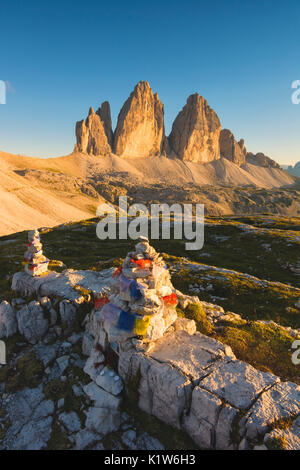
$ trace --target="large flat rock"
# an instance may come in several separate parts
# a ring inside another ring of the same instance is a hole
[[[176,368],[185,375],[194,381],[199,379],[207,373],[206,369],[216,361],[226,358],[229,360],[235,357],[230,347],[223,344],[200,333],[190,335],[184,331],[177,331],[156,341],[155,346],[151,351],[149,355],[154,359],[160,362],[169,364]]]
[[[38,277],[33,277],[25,272],[19,272],[14,275],[12,283],[12,289],[24,297],[34,295],[45,296],[52,298],[67,299],[74,302],[80,302],[81,294],[74,290],[75,285],[99,294],[104,289],[111,284],[112,278],[113,268],[97,272],[99,271],[67,270],[61,273],[51,272],[44,276]]]
[[[250,365],[238,360],[230,362],[223,361],[214,366],[211,373],[200,382],[200,386],[206,390],[216,395],[231,405],[242,410],[247,410],[254,402],[262,392],[279,381],[279,378],[272,374],[259,371]]]
[[[268,430],[270,425],[284,419],[300,415],[300,385],[289,382],[281,382],[276,384],[271,388],[261,395],[240,424],[246,429],[246,436],[250,439],[254,439],[262,435]]]

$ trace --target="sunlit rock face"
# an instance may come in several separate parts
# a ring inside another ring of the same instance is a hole
[[[107,139],[110,146],[112,147],[113,139],[112,123],[111,116],[110,106],[108,101],[104,101],[99,108],[96,112],[96,113],[100,118],[104,125],[104,128]]]
[[[222,129],[220,135],[220,152],[221,156],[227,159],[240,166],[245,163],[245,154],[246,150],[244,145],[244,141],[242,140],[238,143],[235,138],[231,131],[227,129]]]
[[[263,167],[270,168],[280,168],[280,165],[272,159],[264,154],[260,152],[256,154],[254,154],[250,152],[249,151],[246,155],[246,160],[248,163]]]
[[[114,137],[114,153],[119,156],[123,157],[144,157],[161,155],[164,149],[165,142],[164,121],[164,108],[157,94],[154,94],[148,82],[140,81],[136,86],[130,96],[124,104],[119,114]]]
[[[197,93],[189,96],[186,104],[175,119],[169,139],[170,148],[177,157],[183,160],[202,163],[209,162],[220,158],[219,143],[219,139],[221,128],[220,120],[214,110],[210,108],[206,100]]]
[[[76,123],[76,135],[77,143],[75,147],[75,151],[98,156],[106,156],[111,154],[112,133],[111,126],[110,109],[109,104],[106,102],[101,105],[96,114],[91,106],[87,120],[83,120]]]

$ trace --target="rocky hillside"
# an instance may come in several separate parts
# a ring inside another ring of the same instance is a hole
[[[132,341],[119,351],[119,360],[105,346],[105,334],[96,349],[91,348],[91,339],[102,331],[93,307],[94,296],[109,285],[112,273],[133,246],[131,241],[100,241],[95,237],[96,219],[42,231],[43,250],[51,259],[51,275],[34,280],[22,272],[22,262],[27,233],[17,233],[0,239],[1,252],[0,295],[0,335],[7,342],[8,364],[0,367],[0,449],[7,449],[232,449],[300,449],[300,425],[299,366],[292,364],[293,343],[300,335],[299,313],[300,309],[299,258],[300,218],[262,216],[257,217],[207,218],[205,249],[198,252],[189,252],[190,259],[185,258],[181,241],[153,241],[156,248],[161,251],[171,273],[173,285],[182,293],[177,310],[178,319],[164,337],[145,346],[141,341]]]
[[[1,203],[0,212],[1,218],[0,235],[41,226],[54,226],[60,223],[95,216],[98,205],[105,200],[117,204],[119,195],[127,195],[130,202],[140,202],[148,204],[152,202],[205,203],[206,213],[212,215],[270,213],[286,215],[298,215],[300,197],[292,176],[277,168],[266,168],[246,163],[243,168],[224,158],[204,164],[163,157],[151,157],[126,159],[112,155],[102,158],[80,153],[54,159],[42,159],[16,156],[0,152],[1,179],[0,184]],[[98,115],[92,113],[93,118]]]

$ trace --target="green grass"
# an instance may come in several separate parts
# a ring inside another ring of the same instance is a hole
[[[284,329],[271,325],[266,325],[255,322],[244,324],[237,322],[232,322],[220,333],[216,333],[215,338],[230,346],[238,359],[242,360],[252,365],[257,369],[277,375],[283,380],[289,380],[300,383],[299,374],[299,367],[293,364],[291,360],[292,353],[291,346],[294,340]]]
[[[295,308],[295,302],[299,299],[300,291],[286,284],[272,283],[263,283],[258,279],[252,279],[240,273],[223,272],[217,269],[213,270],[208,266],[202,266],[203,269],[195,272],[191,267],[197,268],[197,264],[188,265],[185,261],[172,257],[167,257],[170,266],[177,262],[178,270],[173,273],[172,278],[174,286],[185,293],[194,294],[198,295],[200,299],[205,301],[219,304],[226,310],[232,311],[243,315],[244,318],[252,320],[272,320],[285,326],[290,326],[294,328],[300,328],[300,311]],[[188,286],[202,287],[199,293]]]
[[[37,387],[40,383],[42,379],[43,373],[43,366],[41,362],[37,360],[33,353],[27,353],[19,359],[15,365],[11,364],[5,366],[1,368],[0,373],[0,383],[5,383],[5,391],[13,393],[17,391],[21,390],[27,387],[32,388]]]
[[[208,335],[212,334],[213,330],[213,326],[212,325],[207,319],[205,312],[203,308],[200,304],[189,304],[187,308],[186,308],[184,312],[184,316],[189,319],[194,320],[196,324],[197,330],[206,335]]]

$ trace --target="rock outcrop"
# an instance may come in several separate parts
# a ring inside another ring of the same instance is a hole
[[[123,106],[119,114],[114,137],[114,153],[119,156],[130,157],[146,157],[160,155],[162,154],[165,141],[164,122],[164,108],[157,94],[154,94],[148,82],[140,81]]]
[[[0,304],[0,339],[3,338],[7,338],[11,336],[17,332],[17,328],[16,315],[11,305],[6,301],[2,301]]]
[[[0,421],[6,431],[0,438],[0,449],[44,449],[50,439],[52,420],[56,421],[70,441],[70,446],[79,449],[100,445],[105,435],[126,429],[127,433],[121,436],[128,448],[162,448],[161,444],[148,436],[148,444],[138,440],[134,430],[128,431],[125,413],[121,412],[122,393],[124,387],[134,398],[140,409],[181,431],[185,431],[201,449],[229,449],[284,448],[300,450],[300,386],[291,382],[283,382],[271,373],[259,371],[250,365],[237,359],[229,346],[195,331],[195,321],[179,317],[158,340],[143,340],[136,337],[118,343],[111,343],[96,309],[92,309],[86,317],[84,338],[89,339],[89,348],[83,352],[89,356],[86,362],[71,348],[83,334],[72,333],[67,342],[60,331],[58,340],[57,326],[50,328],[45,338],[30,348],[46,369],[41,379],[45,385],[31,390],[27,389],[8,394],[7,398],[0,400],[1,407],[5,412]],[[40,278],[33,277],[24,272],[14,274],[13,289],[24,297],[36,293],[40,302],[30,302],[26,309],[51,309],[51,304],[60,310],[61,302],[68,301],[76,310],[78,315],[84,303],[88,312],[91,306],[89,298],[83,298],[78,287],[89,290],[92,297],[105,292],[112,287],[112,277],[113,268],[101,272],[68,270],[60,274],[54,272]],[[73,364],[83,369],[92,380],[87,384],[78,383],[72,386],[73,393],[81,402],[86,418],[83,425],[75,410],[63,409],[64,398],[56,394],[57,378],[67,388],[67,370]],[[212,322],[222,312],[222,308],[176,291],[181,309],[190,303],[200,303],[204,309],[211,311],[208,317]],[[18,320],[26,315],[22,307],[17,313]],[[35,317],[39,324],[39,318],[32,314],[31,331]],[[0,384],[0,392],[4,390],[5,384]],[[83,340],[83,346],[87,346],[88,341]],[[28,343],[32,338],[25,336]],[[50,298],[40,298],[46,294]]]
[[[247,152],[245,145],[245,143],[244,139],[240,139],[240,141],[238,143],[240,147],[243,154],[244,155],[246,156]]]
[[[171,149],[179,159],[202,163],[206,163],[220,158],[219,143],[219,137],[221,129],[220,121],[214,110],[209,107],[207,101],[197,93],[189,97],[186,104],[175,120],[173,124],[171,133],[169,137],[169,142]]]
[[[87,120],[83,120],[76,123],[76,135],[77,143],[74,150],[78,152],[86,153],[92,155],[97,155],[106,156],[111,154],[111,147],[112,137],[110,111],[109,104],[106,102],[102,104],[96,114],[91,106]]]
[[[238,143],[233,134],[230,130],[226,129],[222,129],[220,135],[220,152],[221,156],[231,161],[239,166],[243,165],[245,163],[249,163],[257,166],[269,168],[280,168],[279,164],[269,157],[260,152],[254,155],[252,152],[247,152],[245,145],[244,139],[240,139]]]
[[[245,148],[244,141],[242,140],[238,143],[235,138],[231,131],[227,129],[222,129],[220,135],[220,140],[219,138],[220,146],[220,152],[221,156],[231,161],[239,166],[245,163],[245,153],[246,149]]]
[[[104,101],[99,108],[96,112],[96,113],[104,124],[104,127],[107,139],[110,146],[112,147],[113,141],[113,137],[112,124],[110,106],[108,101]]]
[[[246,162],[255,165],[262,167],[271,168],[280,168],[279,164],[269,157],[260,152],[256,154],[250,153],[252,152],[247,152],[246,157]]]

